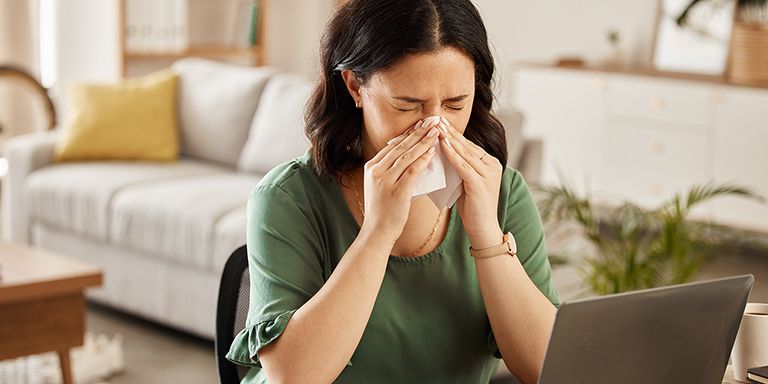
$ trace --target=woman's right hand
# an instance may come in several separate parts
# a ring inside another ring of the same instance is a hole
[[[370,160],[364,165],[365,216],[361,231],[367,230],[394,242],[400,237],[408,218],[411,204],[413,186],[429,164],[435,152],[434,146],[439,137],[436,119],[427,119],[427,125],[421,120],[409,130],[392,140]]]

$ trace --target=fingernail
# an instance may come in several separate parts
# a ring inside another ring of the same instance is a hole
[[[417,128],[421,127],[421,126],[424,122],[423,120],[419,120],[414,126],[413,129]]]
[[[434,127],[428,132],[427,137],[431,137],[435,136],[438,132],[438,131],[437,127]]]
[[[400,138],[400,136],[398,136],[392,139],[387,142],[387,145],[390,145],[395,142],[399,140]]]
[[[444,141],[446,145],[446,146],[452,149],[452,144],[451,144],[449,139],[446,137],[445,139],[444,137]]]
[[[450,124],[448,120],[444,117],[441,116],[440,119],[443,123],[444,124],[447,126],[451,125]]]
[[[438,126],[442,132],[446,133],[447,135],[448,131],[447,128],[444,124],[444,123],[441,122]]]
[[[427,153],[431,154],[435,152],[435,147],[433,146],[429,148],[427,152]]]
[[[431,121],[430,119],[425,119],[421,125],[421,128],[425,128],[430,125]]]

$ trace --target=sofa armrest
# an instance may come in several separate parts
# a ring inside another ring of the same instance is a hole
[[[540,139],[527,139],[522,152],[518,170],[520,171],[529,185],[537,184],[541,182],[542,162],[542,155],[543,141]]]
[[[58,130],[42,132],[35,132],[14,137],[4,142],[2,153],[8,163],[8,171],[3,181],[2,206],[2,238],[6,241],[29,243],[29,232],[30,228],[29,209],[24,191],[24,187],[27,178],[33,171],[51,163],[53,158],[53,152],[58,134]]]

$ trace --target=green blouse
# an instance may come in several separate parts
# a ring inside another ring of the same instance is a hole
[[[363,336],[350,361],[335,383],[488,383],[498,366],[500,356],[481,297],[474,262],[468,251],[470,243],[454,204],[445,238],[434,251],[418,257],[390,256],[383,282]],[[259,361],[258,350],[281,335],[294,312],[312,297],[329,277],[357,235],[360,228],[351,213],[335,180],[317,176],[311,166],[311,158],[308,151],[303,156],[278,166],[268,173],[252,191],[247,208],[247,242],[251,289],[250,304],[246,327],[235,338],[227,356],[234,363],[251,367],[242,383],[265,383],[266,379]],[[529,277],[553,304],[559,305],[558,295],[552,284],[541,219],[525,181],[518,171],[506,167],[502,178],[498,215],[502,230],[515,236],[519,258]]]

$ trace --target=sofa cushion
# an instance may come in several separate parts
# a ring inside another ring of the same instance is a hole
[[[195,160],[182,159],[178,162],[165,164],[132,162],[70,163],[57,164],[39,169],[31,173],[23,188],[25,192],[31,220],[68,230],[73,233],[101,240],[107,240],[110,204],[111,200],[119,191],[162,180],[224,172],[222,168]]]
[[[167,69],[140,77],[126,79],[116,84],[76,84],[70,88],[69,102],[71,119],[63,127],[60,138],[56,145],[54,157],[56,161],[99,160],[119,159],[123,160],[174,161],[178,159],[179,146],[176,107],[177,75]]]
[[[515,109],[509,108],[498,110],[495,114],[497,118],[501,121],[505,129],[508,155],[508,160],[507,165],[516,169],[520,164],[521,157],[525,146],[526,139],[523,134],[523,121],[524,121],[522,113]]]
[[[226,262],[233,251],[246,243],[246,227],[247,223],[246,216],[246,205],[226,213],[216,224],[213,236],[213,270],[218,271],[222,271]]]
[[[246,139],[263,89],[268,78],[277,72],[275,68],[265,67],[254,68],[196,58],[178,60],[171,68],[179,74],[179,120],[181,132],[181,152],[190,156],[235,166]]]
[[[262,174],[267,172],[275,166],[299,156],[303,154],[309,146],[304,130],[303,109],[312,90],[312,83],[304,77],[294,74],[278,74],[268,81],[251,126],[247,141],[242,151],[238,164],[238,169]]]
[[[203,269],[213,270],[215,232],[217,223],[233,211],[244,211],[251,190],[259,180],[261,176],[231,172],[214,174],[160,181],[122,191],[113,198],[109,240],[112,244],[144,253],[156,257],[164,257],[183,264]],[[244,224],[239,230],[245,232]]]

